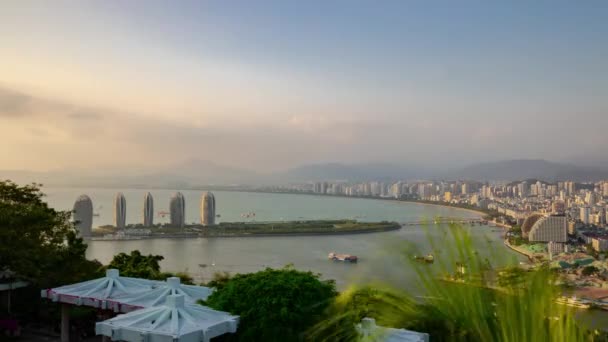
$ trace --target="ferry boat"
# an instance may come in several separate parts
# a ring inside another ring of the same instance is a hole
[[[431,254],[429,254],[425,256],[416,256],[416,255],[413,257],[416,261],[428,263],[430,264],[434,262],[434,256]]]
[[[346,254],[339,254],[333,252],[329,253],[328,258],[329,260],[346,262],[355,263],[359,260],[358,259],[357,256]]]

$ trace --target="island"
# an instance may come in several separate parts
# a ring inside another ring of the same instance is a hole
[[[224,222],[210,226],[205,226],[198,224],[186,225],[182,227],[176,227],[168,224],[145,227],[139,224],[135,225],[129,225],[124,229],[119,229],[113,226],[101,226],[93,230],[92,239],[114,240],[122,239],[167,238],[226,237],[275,236],[314,235],[328,235],[349,234],[382,232],[396,230],[401,228],[401,224],[387,221],[375,222],[361,222],[354,220],[345,219],[341,220],[313,220],[291,221],[261,222]]]

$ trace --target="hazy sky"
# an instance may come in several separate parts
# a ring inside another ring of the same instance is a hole
[[[0,169],[52,170],[78,166],[83,168],[162,167],[194,158],[265,171],[318,162],[385,162],[439,166],[513,158],[541,158],[553,160],[608,160],[608,1],[381,1],[37,1],[7,0],[0,2]]]

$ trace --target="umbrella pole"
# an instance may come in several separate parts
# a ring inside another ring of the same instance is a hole
[[[70,330],[69,317],[69,308],[68,304],[62,304],[61,309],[61,342],[69,342],[69,334]]]

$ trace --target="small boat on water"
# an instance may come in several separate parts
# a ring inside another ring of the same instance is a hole
[[[357,256],[346,254],[340,254],[332,252],[328,254],[328,258],[329,260],[346,262],[355,263],[359,260],[358,259]]]
[[[434,262],[434,256],[431,254],[429,254],[425,256],[414,256],[413,259],[420,262],[428,263],[430,264]]]

